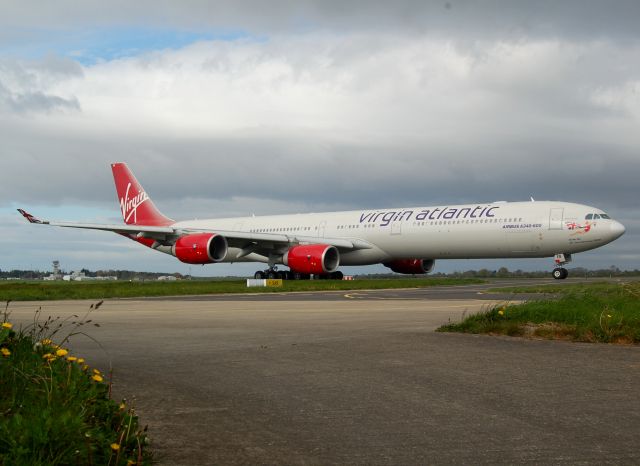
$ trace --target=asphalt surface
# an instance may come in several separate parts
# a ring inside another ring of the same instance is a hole
[[[76,338],[71,349],[105,371],[113,364],[114,396],[132,398],[143,423],[148,425],[159,465],[255,464],[640,464],[640,348],[434,333],[436,326],[492,304],[485,296],[466,288],[458,290],[463,299],[424,297],[396,290],[359,297],[322,298],[290,301],[228,297],[224,300],[109,300],[91,317],[102,325],[89,331],[103,346],[104,351],[88,340]],[[90,301],[11,304],[14,321],[31,320],[33,310],[42,305],[45,315],[67,315],[88,309]]]
[[[285,292],[254,293],[240,294],[219,294],[170,297],[171,300],[180,301],[256,301],[260,302],[269,301],[341,301],[345,299],[368,299],[431,300],[435,299],[454,300],[465,299],[499,301],[531,299],[539,299],[542,295],[536,294],[496,293],[489,291],[494,288],[530,286],[550,284],[564,286],[577,283],[586,282],[603,281],[603,279],[593,279],[587,280],[575,278],[570,280],[538,279],[513,279],[493,280],[487,283],[456,286],[431,286],[422,288],[341,291]],[[149,297],[144,300],[165,301],[167,297]],[[131,298],[137,300],[140,298]]]

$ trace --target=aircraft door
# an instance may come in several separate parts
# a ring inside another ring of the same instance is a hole
[[[318,236],[319,238],[323,238],[325,237],[325,233],[327,221],[326,220],[321,222],[320,223],[317,228],[318,230]]]
[[[550,230],[561,230],[562,228],[563,214],[564,208],[550,208],[549,227]]]

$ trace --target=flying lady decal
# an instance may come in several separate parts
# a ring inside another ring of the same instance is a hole
[[[573,236],[580,235],[588,233],[595,224],[596,223],[591,223],[588,221],[583,225],[581,225],[575,222],[570,222],[566,223],[567,228],[568,230],[572,230],[575,232],[569,236]]]

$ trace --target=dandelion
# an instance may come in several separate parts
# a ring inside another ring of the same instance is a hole
[[[42,342],[43,345],[50,345],[54,342],[52,340],[48,339],[43,339]]]
[[[500,309],[498,312],[498,313],[500,316],[504,316],[504,310]]]
[[[78,360],[77,358],[77,363],[80,364],[84,364],[85,361],[84,358],[79,358]]]
[[[116,443],[112,443],[110,446],[114,451],[118,451],[120,449],[120,445]]]
[[[97,375],[101,375],[101,372],[97,369],[93,369],[93,373]]]
[[[124,410],[126,407],[125,403],[123,401],[121,404],[120,402],[119,408],[120,410]]]
[[[61,349],[57,349],[56,354],[59,357],[67,356],[68,352],[66,349],[60,348]]]
[[[2,324],[2,328],[5,329],[10,329],[14,326],[11,323],[7,322],[3,322]]]
[[[4,347],[0,349],[0,351],[4,357],[7,357],[11,355],[11,353],[9,349]]]
[[[67,361],[72,362],[77,361],[77,357],[73,356],[68,356],[67,359]]]
[[[83,371],[87,371],[89,368],[89,366],[85,364],[86,365],[83,365],[82,369]]]
[[[127,462],[127,466],[132,466],[138,463],[134,460],[130,459]]]
[[[94,374],[92,377],[93,380],[97,382],[102,382],[103,380],[102,376],[98,375],[99,374]]]
[[[55,356],[54,355],[50,353],[47,353],[42,356],[45,359],[49,360],[53,358],[54,360],[55,358]]]

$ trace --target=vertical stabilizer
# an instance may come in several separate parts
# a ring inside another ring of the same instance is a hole
[[[133,225],[162,226],[166,226],[174,223],[174,221],[164,216],[155,206],[143,188],[125,163],[113,163],[111,165],[119,203],[123,219],[126,224]]]

